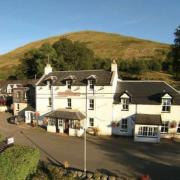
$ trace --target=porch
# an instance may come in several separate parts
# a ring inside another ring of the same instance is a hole
[[[59,133],[64,133],[69,135],[70,136],[82,136],[84,131],[83,128],[83,120],[85,117],[81,112],[77,110],[67,109],[59,109],[55,111],[53,111],[49,113],[44,117],[46,117],[45,122],[47,125],[47,130],[48,132]]]
[[[143,114],[137,114],[135,118],[135,126],[134,137],[134,141],[139,142],[144,142],[159,143],[160,141],[160,130],[162,123],[161,119],[161,115]]]

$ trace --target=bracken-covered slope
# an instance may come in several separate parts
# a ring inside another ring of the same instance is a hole
[[[157,42],[130,37],[117,34],[108,33],[91,31],[83,31],[79,32],[69,33],[68,34],[57,36],[52,37],[38,41],[30,43],[26,45],[16,49],[4,55],[0,55],[0,78],[6,78],[8,74],[12,71],[13,66],[18,64],[20,59],[24,53],[33,48],[38,48],[44,43],[53,43],[58,40],[62,37],[68,38],[74,41],[80,41],[86,43],[88,47],[94,51],[97,56],[105,58],[115,58],[128,59],[126,60],[133,59],[161,59],[161,60],[165,59],[170,47],[168,44],[159,43]]]

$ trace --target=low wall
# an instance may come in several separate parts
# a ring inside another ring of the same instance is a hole
[[[56,133],[56,126],[49,126],[48,124],[47,129],[47,131],[50,132]]]
[[[69,136],[78,136],[79,137],[83,135],[84,131],[83,129],[75,129],[69,128]]]
[[[4,112],[7,111],[7,107],[5,106],[0,106],[0,112]]]

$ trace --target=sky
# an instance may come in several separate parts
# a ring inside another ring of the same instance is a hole
[[[2,54],[30,42],[56,35],[83,30],[91,30],[116,33],[131,36],[172,44],[174,39],[174,31],[180,24],[180,0],[0,0],[0,54]]]

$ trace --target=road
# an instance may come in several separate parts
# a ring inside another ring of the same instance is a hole
[[[138,176],[142,174],[149,174],[153,180],[167,180],[180,180],[180,143],[176,143],[169,140],[162,140],[160,144],[135,143],[132,138],[118,137],[99,137],[87,135],[87,169],[93,171],[97,169],[103,172],[103,171],[120,175],[120,174],[125,175],[129,177],[134,176]],[[38,127],[33,128],[33,127],[26,125],[15,125],[7,123],[7,118],[11,115],[6,113],[0,113],[0,132],[4,137],[9,136],[14,136],[17,144],[29,145],[40,149],[41,155],[41,160],[51,161],[55,163],[62,163],[65,161],[69,162],[70,166],[78,168],[83,169],[83,138],[64,136],[56,134],[48,133],[45,129]]]

